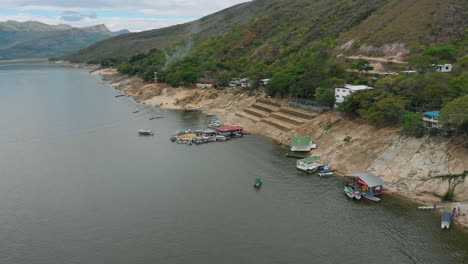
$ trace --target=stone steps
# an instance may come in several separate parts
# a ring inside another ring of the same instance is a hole
[[[278,120],[273,120],[269,118],[261,120],[261,122],[265,123],[286,132],[292,130],[292,128],[287,124]]]
[[[277,111],[278,111],[279,108],[274,106],[258,102],[257,102],[250,107],[252,108],[256,108],[262,111],[270,113]]]
[[[304,110],[288,107],[284,107],[280,109],[279,108],[279,112],[282,112],[292,116],[298,117],[310,120],[311,119],[315,118],[318,114],[317,113],[309,112]]]
[[[281,107],[281,104],[268,100],[264,99],[257,98],[259,99],[256,99],[256,102],[263,103],[269,105],[274,106],[278,108]]]
[[[236,115],[237,116],[244,118],[246,118],[254,122],[258,122],[261,121],[261,118],[258,117],[247,113],[245,112],[237,112]]]
[[[244,112],[249,114],[252,115],[256,116],[260,118],[263,118],[269,115],[270,114],[269,112],[265,112],[256,108],[247,108],[243,110],[245,111]]]
[[[271,118],[277,119],[291,124],[295,126],[298,126],[304,124],[305,121],[302,119],[295,116],[293,116],[283,112],[275,112],[270,115]]]

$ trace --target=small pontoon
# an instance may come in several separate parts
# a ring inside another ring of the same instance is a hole
[[[321,158],[316,156],[312,156],[314,157],[310,157],[302,159],[297,161],[296,165],[297,169],[308,173],[312,173],[318,170],[320,168],[319,167],[323,166]]]

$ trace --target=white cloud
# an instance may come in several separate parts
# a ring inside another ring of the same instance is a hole
[[[121,18],[117,17],[111,18],[102,18],[98,17],[94,19],[92,18],[86,17],[78,21],[63,21],[60,17],[38,16],[33,16],[26,14],[20,14],[16,15],[12,15],[4,16],[0,15],[0,21],[12,20],[24,22],[25,21],[39,21],[44,23],[53,25],[62,24],[67,24],[76,27],[83,27],[92,26],[100,24],[105,24],[111,31],[115,31],[123,29],[127,29],[133,32],[148,30],[159,28],[167,27],[172,25],[185,23],[190,21],[190,19],[173,19],[129,18]]]
[[[2,9],[11,11],[7,13],[0,11],[0,21],[11,20],[23,21],[34,20],[49,24],[58,24],[63,23],[78,27],[100,24],[104,24],[109,27],[112,31],[124,29],[128,29],[131,31],[140,31],[165,27],[190,21],[242,2],[246,2],[246,0],[169,0],[162,1],[148,0],[134,0],[130,1],[126,0],[0,0],[0,5]],[[105,15],[100,15],[100,12],[105,13]],[[16,13],[10,10],[18,10]],[[54,12],[57,15],[49,15]]]

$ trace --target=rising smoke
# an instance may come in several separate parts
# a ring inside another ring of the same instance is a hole
[[[200,31],[200,23],[198,20],[191,23],[190,24],[189,30],[188,37],[181,45],[179,45],[172,50],[168,52],[165,50],[163,51],[165,56],[166,61],[163,70],[170,66],[173,63],[183,60],[192,50],[193,49],[195,40],[194,40],[196,33],[197,35]]]

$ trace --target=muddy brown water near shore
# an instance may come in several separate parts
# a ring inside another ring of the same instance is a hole
[[[88,75],[88,70],[65,68],[55,65],[20,62],[0,67],[1,146],[0,157],[1,178],[0,193],[0,263],[300,263],[335,263],[345,261],[349,263],[376,262],[397,263],[462,263],[467,260],[468,236],[455,229],[447,231],[440,230],[440,217],[435,213],[416,210],[414,205],[386,195],[380,203],[347,200],[342,191],[342,181],[339,177],[321,178],[296,171],[294,161],[284,157],[285,149],[272,141],[262,137],[251,135],[229,141],[195,146],[178,145],[169,142],[169,136],[181,128],[203,128],[210,119],[202,115],[161,109],[137,103],[128,97],[114,98],[119,93],[97,76]],[[157,133],[152,137],[139,137],[136,132],[139,128],[152,129]],[[252,187],[254,178],[264,178],[263,188],[256,192]],[[157,120],[148,120],[153,116],[165,116]]]

